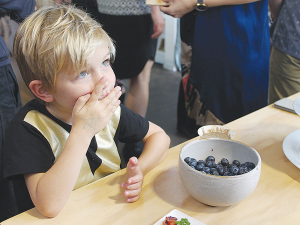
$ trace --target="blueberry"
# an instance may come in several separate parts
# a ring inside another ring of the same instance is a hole
[[[213,171],[217,171],[217,169],[215,168],[210,168],[210,172],[212,173]]]
[[[189,164],[191,167],[195,167],[197,165],[197,161],[195,160],[191,160],[189,163]]]
[[[224,167],[222,166],[218,167],[217,166],[217,170],[219,174],[219,175],[223,176],[225,171],[224,172]]]
[[[203,160],[198,160],[197,164],[203,164],[201,163],[205,164],[205,161]]]
[[[205,161],[207,162],[210,161],[214,161],[215,163],[215,159],[214,156],[208,156]]]
[[[223,166],[228,166],[229,165],[229,161],[225,158],[222,158],[221,163]]]
[[[214,175],[219,176],[219,174],[217,170],[213,170],[211,173],[211,175]]]
[[[201,165],[201,166],[205,167],[205,163],[199,163],[198,161],[197,165]]]
[[[228,171],[225,171],[223,175],[224,176],[230,176]]]
[[[239,168],[237,166],[233,165],[232,165],[229,170],[229,172],[233,174],[233,175],[237,175],[239,172]]]
[[[239,173],[237,174],[241,175],[239,174],[244,174],[248,172],[249,172],[248,167],[244,166],[240,166],[242,167],[239,167]]]
[[[191,159],[190,157],[186,157],[184,160],[188,165]]]
[[[241,165],[245,165],[248,169],[249,171],[255,168],[255,164],[251,162],[246,162],[243,164]]]
[[[204,173],[210,174],[210,168],[208,167],[204,167],[203,170]]]
[[[222,167],[224,168],[224,172],[228,172],[228,167],[226,166]]]
[[[212,162],[212,167],[215,168],[217,167],[217,165],[213,160]]]
[[[206,165],[206,167],[212,168],[213,166],[213,162],[211,161],[207,161],[205,165]]]
[[[237,160],[233,160],[232,164],[234,164],[238,167],[241,165],[239,161]]]
[[[197,164],[195,165],[195,169],[199,171],[202,171],[205,166],[203,163],[201,164]]]

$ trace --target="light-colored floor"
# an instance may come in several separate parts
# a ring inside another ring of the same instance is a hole
[[[150,82],[150,87],[149,102],[148,109],[146,114],[146,118],[150,121],[158,125],[164,129],[166,133],[170,136],[171,140],[171,147],[175,146],[179,144],[188,140],[188,138],[178,133],[176,128],[177,122],[177,103],[178,99],[179,87],[181,76],[181,72],[174,72],[164,69],[161,64],[155,63],[152,69],[151,77]],[[125,84],[126,89],[128,90],[128,82],[126,79]]]

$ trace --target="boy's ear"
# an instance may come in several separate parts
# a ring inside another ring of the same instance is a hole
[[[52,102],[54,100],[53,95],[49,92],[42,86],[42,82],[39,80],[34,80],[30,82],[29,87],[32,93],[38,98],[44,101],[45,102]]]

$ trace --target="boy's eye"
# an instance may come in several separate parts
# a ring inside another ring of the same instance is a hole
[[[106,60],[102,62],[102,65],[105,67],[110,66],[110,59],[106,59]]]
[[[76,78],[79,79],[86,77],[88,75],[87,71],[83,71],[81,72],[80,72],[79,76]]]

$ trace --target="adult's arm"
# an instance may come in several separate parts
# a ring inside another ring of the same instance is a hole
[[[0,3],[0,9],[3,10],[4,10],[10,14],[11,19],[15,20],[15,21],[20,23],[21,22],[35,10],[36,2],[35,0],[1,0]]]
[[[159,6],[151,6],[151,15],[153,22],[154,26],[153,29],[154,33],[151,37],[154,39],[159,37],[163,32],[165,28],[165,21],[160,10]]]
[[[278,17],[283,4],[283,0],[269,0],[269,7],[271,15],[272,20],[275,21],[276,21]]]
[[[187,13],[190,12],[195,9],[198,1],[196,0],[162,0],[165,2],[169,4],[169,6],[160,6],[161,11],[172,16],[176,18],[180,18]],[[258,1],[260,0],[204,0],[204,3],[209,7],[213,7],[225,5],[234,5],[245,4]]]

